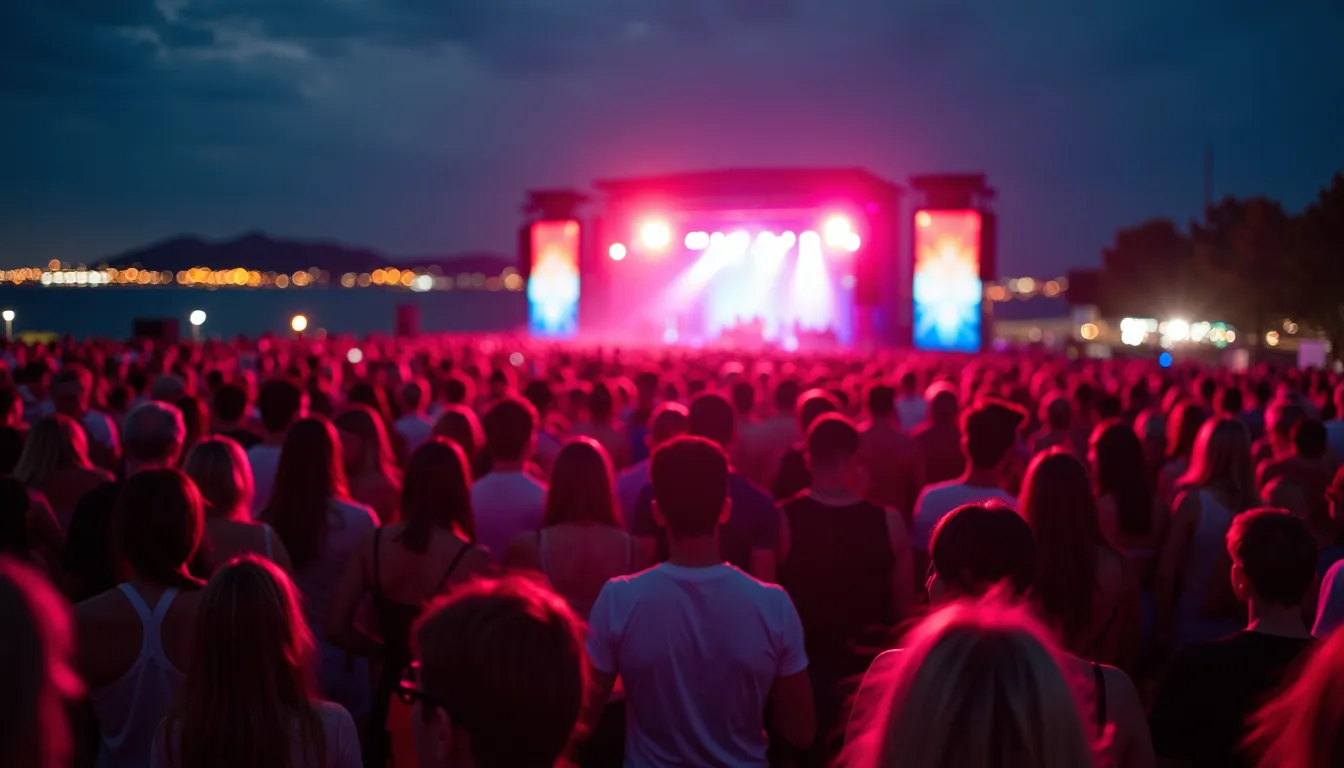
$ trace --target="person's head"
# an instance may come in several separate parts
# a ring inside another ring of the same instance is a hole
[[[930,544],[930,569],[926,585],[931,602],[938,603],[946,600],[981,596],[1002,585],[1018,598],[1024,597],[1034,584],[1037,564],[1036,542],[1031,528],[1017,512],[1000,502],[981,502],[957,507],[941,519],[933,531]]]
[[[457,371],[448,377],[443,386],[443,396],[446,403],[460,405],[469,405],[475,398],[475,385],[472,380]]]
[[[703,437],[678,437],[659,447],[653,454],[650,471],[654,502],[653,510],[656,521],[667,530],[673,539],[705,538],[714,535],[720,525],[727,522],[731,509],[728,493],[729,470],[727,457],[719,444]]]
[[[1090,441],[1089,457],[1095,479],[1096,495],[1100,497],[1109,496],[1116,502],[1119,530],[1127,535],[1143,536],[1149,533],[1152,523],[1153,490],[1149,478],[1147,458],[1143,445],[1134,429],[1120,420],[1099,423],[1093,431]]]
[[[197,589],[203,584],[188,572],[188,566],[200,546],[204,532],[204,503],[196,486],[185,474],[171,467],[142,470],[130,476],[119,491],[112,514],[111,537],[113,548],[124,567],[139,577],[162,586]]]
[[[1085,641],[1091,628],[1093,596],[1098,560],[1097,547],[1103,543],[1097,509],[1087,469],[1079,459],[1063,449],[1055,448],[1037,455],[1029,465],[1022,488],[1019,511],[1032,528],[1037,545],[1038,564],[1034,597],[1048,621],[1059,627],[1066,647],[1078,651],[1076,644]]]
[[[209,413],[205,403],[202,399],[193,395],[189,395],[178,399],[174,404],[182,415],[185,432],[184,448],[188,449],[196,443],[201,437],[209,432]]]
[[[1265,505],[1272,508],[1285,510],[1299,517],[1304,520],[1308,520],[1314,513],[1313,507],[1309,502],[1307,496],[1302,487],[1294,483],[1288,477],[1280,476],[1266,483],[1261,491]]]
[[[428,406],[430,398],[430,392],[428,384],[422,379],[414,379],[403,384],[399,393],[399,400],[402,411],[407,414],[418,414],[423,412]]]
[[[1073,405],[1063,394],[1053,393],[1043,400],[1040,410],[1040,420],[1052,430],[1057,431],[1066,431],[1071,427],[1073,418]]]
[[[551,768],[568,748],[585,700],[587,675],[582,624],[564,600],[533,580],[518,576],[478,582],[456,589],[430,606],[414,626],[413,643],[417,662],[415,736],[419,764],[425,768],[441,768],[470,764],[480,768]]]
[[[533,405],[540,417],[544,417],[553,407],[556,397],[550,383],[543,379],[538,378],[529,381],[523,390],[523,397]]]
[[[20,427],[23,423],[23,398],[21,393],[13,386],[0,387],[0,427]]]
[[[695,397],[688,411],[689,429],[691,435],[704,438],[726,449],[734,441],[736,430],[735,414],[731,405],[719,394],[705,393]]]
[[[257,403],[263,428],[272,435],[282,435],[298,420],[304,417],[306,408],[306,396],[302,389],[290,381],[277,379],[265,382],[260,389]]]
[[[860,443],[858,430],[848,418],[837,412],[823,415],[814,422],[806,435],[807,464],[813,476],[813,482],[838,483],[855,492],[863,493],[865,482],[862,469],[856,459]]]
[[[673,402],[666,402],[656,407],[650,417],[649,430],[646,440],[648,447],[652,450],[674,438],[689,433],[690,426],[688,409],[679,403]]]
[[[1238,416],[1244,409],[1244,397],[1242,389],[1238,386],[1230,385],[1220,389],[1215,401],[1215,411],[1221,415],[1232,416]]]
[[[88,469],[91,465],[87,453],[87,439],[82,427],[73,419],[63,413],[41,418],[30,431],[14,472],[14,477],[30,487],[36,487],[45,483],[61,470],[76,467]]]
[[[182,397],[190,393],[187,383],[182,377],[172,373],[164,373],[154,377],[149,390],[149,396],[152,400],[165,403],[174,403]]]
[[[43,575],[18,559],[0,556],[0,627],[0,669],[6,670],[0,693],[0,762],[14,768],[61,768],[70,764],[74,743],[66,708],[83,695],[83,686],[74,668],[74,631],[71,608]]]
[[[799,397],[797,410],[800,431],[805,435],[814,422],[824,414],[843,412],[840,403],[833,393],[822,389],[816,388],[805,392]]]
[[[290,428],[283,443],[271,494],[262,515],[280,537],[296,568],[301,568],[317,556],[325,542],[330,504],[334,498],[345,498],[348,494],[338,433],[330,421],[320,416],[311,416],[299,421]]]
[[[872,386],[867,390],[866,402],[868,413],[875,419],[891,418],[895,412],[896,391],[888,385],[879,383]]]
[[[1168,424],[1167,447],[1169,460],[1190,459],[1201,428],[1210,415],[1200,404],[1190,400],[1185,400],[1178,403],[1174,408]]]
[[[776,383],[773,393],[773,401],[776,411],[780,415],[793,415],[801,389],[799,382],[792,378],[784,378]]]
[[[1249,719],[1250,733],[1246,741],[1250,754],[1258,755],[1260,768],[1334,768],[1344,764],[1344,631],[1335,631],[1321,642],[1292,682]]]
[[[1031,766],[1035,768],[1074,768],[1093,765],[1092,749],[1078,700],[1070,686],[1044,629],[1024,608],[992,599],[948,605],[924,619],[908,636],[898,663],[878,685],[888,693],[872,712],[856,712],[860,724],[857,736],[847,748],[847,764],[937,768],[980,768],[984,766]]]
[[[1317,419],[1305,419],[1297,424],[1293,430],[1292,435],[1294,450],[1297,455],[1307,459],[1321,459],[1326,455],[1328,448],[1328,439],[1326,427]]]
[[[614,475],[610,459],[601,445],[591,438],[577,437],[565,444],[557,455],[551,475],[547,496],[543,527],[572,523],[591,523],[620,527],[614,484]]]
[[[127,415],[122,427],[122,439],[123,453],[129,469],[172,466],[177,462],[186,440],[186,430],[181,412],[173,405],[158,401],[150,401],[137,406]]]
[[[1012,462],[1019,437],[1019,431],[1025,420],[1025,415],[1020,408],[1006,401],[990,398],[986,398],[965,414],[962,420],[963,450],[973,468],[1005,472]]]
[[[1232,507],[1234,512],[1241,512],[1258,504],[1251,460],[1251,444],[1248,432],[1242,422],[1226,417],[1208,419],[1200,429],[1192,454],[1189,470],[1180,480],[1180,486],[1190,488],[1207,488],[1222,493],[1224,503]]]
[[[956,387],[949,382],[942,381],[931,385],[925,393],[925,398],[929,406],[929,418],[932,424],[947,425],[956,425],[959,417],[960,405]]]
[[[899,381],[902,395],[908,397],[917,396],[919,393],[919,375],[914,369],[906,369],[899,375]]]
[[[447,530],[468,541],[475,540],[475,529],[471,498],[471,472],[469,459],[458,445],[443,437],[433,437],[415,450],[408,462],[401,489],[401,516],[407,525],[397,540],[410,551],[421,555],[427,550],[434,530]]]
[[[212,406],[214,418],[218,428],[233,427],[243,422],[246,417],[249,404],[249,396],[246,389],[235,384],[224,384],[214,391],[212,398]]]
[[[1248,604],[1258,603],[1293,608],[1300,606],[1316,575],[1317,549],[1313,534],[1305,521],[1283,509],[1261,508],[1248,511],[1235,517],[1226,535],[1226,546],[1232,562],[1231,579],[1237,598]]]
[[[206,516],[249,520],[254,491],[254,481],[250,463],[240,445],[231,438],[215,436],[197,443],[188,453],[183,463],[183,471],[196,485],[206,505]]]
[[[167,715],[164,730],[166,753],[179,757],[182,765],[281,765],[290,754],[294,730],[319,765],[329,745],[324,741],[321,720],[311,703],[315,696],[310,672],[316,644],[302,612],[298,590],[287,575],[269,560],[248,556],[231,561],[216,572],[203,592],[196,618],[193,659],[175,703]]]
[[[488,379],[489,394],[491,399],[500,399],[512,392],[516,378],[511,368],[499,368],[492,371]]]
[[[469,462],[474,461],[484,448],[486,441],[484,430],[474,411],[464,405],[450,404],[444,408],[432,430],[432,436],[446,438],[459,446]]]
[[[482,420],[486,441],[485,449],[490,458],[497,463],[516,463],[525,461],[533,447],[538,426],[538,418],[535,408],[525,400],[513,397],[505,397],[491,406]]]
[[[745,418],[752,415],[756,406],[756,393],[754,385],[749,380],[740,380],[733,384],[731,391],[732,403],[738,414]]]
[[[49,394],[53,405],[57,412],[80,418],[88,409],[93,387],[93,377],[89,369],[78,363],[72,363],[65,366],[53,377]]]
[[[341,438],[343,453],[343,464],[348,477],[369,471],[377,472],[388,477],[395,475],[396,461],[384,422],[370,407],[357,403],[339,415],[333,422]]]
[[[1297,425],[1306,419],[1306,411],[1300,403],[1294,400],[1280,398],[1273,403],[1267,411],[1265,417],[1266,435],[1278,455],[1290,452],[1292,445],[1292,435]]]
[[[615,408],[615,401],[612,389],[605,381],[594,384],[588,399],[588,407],[591,420],[596,423],[608,423],[614,418]]]

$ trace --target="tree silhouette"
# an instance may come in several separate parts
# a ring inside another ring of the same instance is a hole
[[[1331,356],[1337,360],[1344,360],[1344,175],[1336,173],[1329,186],[1320,190],[1316,199],[1298,219],[1292,255],[1285,266],[1290,315],[1303,326],[1324,335],[1331,345]]]
[[[1293,220],[1278,202],[1262,197],[1239,199],[1229,197],[1209,209],[1206,222],[1192,224],[1192,236],[1201,290],[1217,309],[1220,316],[1208,319],[1229,321],[1254,347],[1260,344],[1266,331],[1274,327],[1286,316],[1291,284],[1289,264],[1294,254]]]

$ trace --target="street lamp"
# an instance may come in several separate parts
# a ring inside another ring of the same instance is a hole
[[[308,326],[308,319],[303,314],[296,314],[291,320],[290,324],[293,331],[297,334],[302,334]]]
[[[12,309],[5,309],[0,315],[3,319],[5,324],[5,335],[6,339],[12,338],[12,325],[16,315],[15,311]]]
[[[199,309],[191,312],[189,316],[189,321],[192,326],[193,339],[199,343],[200,338],[200,328],[206,322],[207,316],[204,311]]]

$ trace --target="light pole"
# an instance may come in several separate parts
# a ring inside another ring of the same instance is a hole
[[[0,315],[3,319],[5,324],[5,339],[12,339],[13,322],[16,316],[14,309],[5,309]]]
[[[189,321],[192,327],[193,341],[200,342],[200,330],[202,325],[206,322],[207,316],[204,311],[199,309],[191,312],[189,316]]]

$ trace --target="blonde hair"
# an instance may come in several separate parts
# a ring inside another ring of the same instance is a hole
[[[994,595],[981,600],[954,603],[925,618],[908,636],[909,642],[888,678],[875,683],[883,689],[873,712],[868,713],[866,722],[841,757],[840,765],[853,768],[899,765],[905,768],[976,768],[993,765],[1003,768],[1078,768],[1092,765],[1093,747],[1085,731],[1079,703],[1047,639],[1046,630],[1022,608]]]
[[[188,454],[183,464],[183,471],[197,486],[207,506],[206,511],[208,517],[229,517],[241,510],[251,508],[254,492],[254,480],[249,461],[241,446],[235,441],[226,437],[214,436],[203,440],[194,446]]]
[[[87,439],[82,427],[73,419],[63,414],[58,414],[41,418],[32,429],[25,442],[24,448],[11,476],[30,488],[42,485],[58,471],[72,467],[91,468],[91,463],[87,455]]]
[[[1246,749],[1259,758],[1258,765],[1262,768],[1334,768],[1344,763],[1344,631],[1336,631],[1314,651],[1308,664],[1303,667],[1293,683],[1249,719],[1252,730],[1245,743]]]
[[[1178,482],[1178,488],[1183,491],[1198,489],[1206,489],[1220,493],[1232,512],[1237,513],[1259,506],[1260,502],[1255,485],[1249,433],[1241,422],[1227,417],[1207,419],[1200,429],[1191,456],[1189,469]]]

